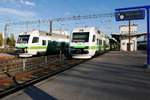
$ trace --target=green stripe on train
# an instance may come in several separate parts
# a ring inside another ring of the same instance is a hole
[[[16,46],[16,48],[20,49],[27,48],[27,46]]]
[[[85,46],[81,45],[83,46],[71,46],[74,48],[82,48],[89,47],[86,49],[93,50],[98,50],[103,51],[107,50],[107,51],[111,48],[107,45],[103,46],[101,45],[97,46],[99,45],[91,46]]]
[[[47,49],[47,46],[31,46],[27,49]]]
[[[83,46],[77,45],[76,46],[72,46],[70,47],[77,48],[84,48],[88,47],[88,49],[93,49],[91,50],[96,49],[104,49],[105,47],[101,45],[99,47],[98,45],[92,46],[85,46],[81,45]]]
[[[73,46],[71,47],[78,48],[84,48],[88,46],[79,45],[75,45],[77,46]]]
[[[21,44],[20,44],[15,47],[17,48],[21,48],[19,49],[26,48],[27,48],[27,45]]]

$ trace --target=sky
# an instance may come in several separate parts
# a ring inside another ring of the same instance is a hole
[[[3,31],[4,29],[3,25],[6,23],[11,22],[17,22],[22,21],[44,19],[73,16],[84,15],[98,14],[109,13],[114,13],[115,8],[120,8],[136,6],[150,5],[150,0],[0,0],[0,31]],[[103,18],[93,19],[74,21],[68,21],[56,23],[54,23],[53,28],[61,28],[68,29],[72,30],[74,27],[87,26],[94,26],[99,28],[103,31],[109,34],[119,32],[119,25],[125,24],[126,26],[129,22],[117,22],[116,23],[115,18]],[[146,30],[146,21],[144,20],[141,20],[137,21],[133,21],[130,23],[138,24],[139,28],[139,32],[145,32]],[[17,25],[15,26],[10,26],[9,31],[9,32],[22,31],[26,31],[26,26]],[[48,30],[48,24],[40,24],[41,30]],[[30,29],[38,27],[37,23],[36,25],[30,25]],[[19,29],[24,29],[25,30],[21,30]]]

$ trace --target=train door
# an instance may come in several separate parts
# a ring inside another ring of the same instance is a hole
[[[99,39],[99,51],[101,51],[102,44],[102,40]]]

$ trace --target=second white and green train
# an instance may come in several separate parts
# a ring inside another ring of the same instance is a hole
[[[96,55],[100,53],[102,53],[109,50],[110,49],[109,36],[105,34],[99,30],[94,27],[86,27],[82,28],[75,28],[72,33],[71,35],[69,47],[69,53],[71,54],[72,58],[81,59],[87,59],[91,58]]]

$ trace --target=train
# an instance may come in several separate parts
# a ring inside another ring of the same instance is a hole
[[[19,53],[19,57],[31,57],[35,55],[56,54],[61,50],[59,49],[64,50],[66,48],[68,48],[69,44],[69,35],[68,31],[59,30],[55,30],[51,33],[46,32],[38,30],[34,30],[29,32],[24,32],[19,35],[17,39],[16,44],[15,46],[17,50]]]
[[[109,42],[110,36],[106,35],[106,34],[95,27],[82,27],[84,28],[80,27],[82,28],[77,28],[73,29],[73,31],[70,38],[69,47],[69,52],[72,57],[72,58],[79,59],[89,59],[95,56],[96,55],[107,51],[110,50],[110,44]]]

